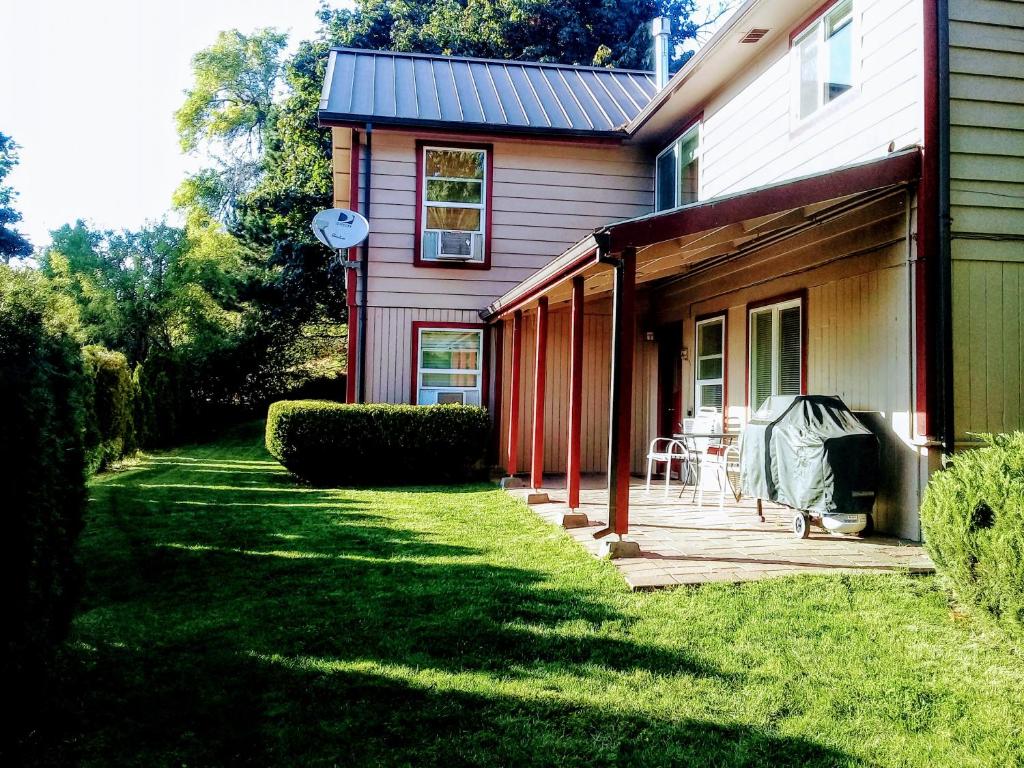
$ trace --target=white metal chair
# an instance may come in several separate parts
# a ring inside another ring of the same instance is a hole
[[[652,440],[647,457],[646,491],[650,492],[652,474],[655,464],[665,463],[665,473],[664,494],[668,498],[673,462],[680,462],[680,479],[685,489],[686,481],[691,473],[691,460],[690,453],[682,441],[672,438],[659,437]]]

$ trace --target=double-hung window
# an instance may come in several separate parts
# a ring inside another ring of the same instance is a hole
[[[725,316],[697,321],[696,325],[695,402],[697,407],[708,407],[723,408],[724,383],[724,360]]]
[[[696,123],[658,155],[656,162],[656,211],[663,211],[691,203],[697,202],[699,194],[700,123]]]
[[[423,174],[421,180],[420,260],[424,261],[484,263],[488,181],[487,149],[428,146],[421,146],[421,166]]]
[[[799,395],[802,390],[803,374],[802,303],[800,298],[776,304],[752,309],[749,314],[749,378],[750,408],[756,412],[770,395]]]
[[[480,405],[482,400],[483,329],[419,327],[415,329],[417,345],[416,404],[421,405],[452,403],[468,405]]]
[[[803,120],[854,87],[854,31],[853,0],[840,0],[794,38],[793,45],[795,58],[796,85],[794,103],[795,117]]]

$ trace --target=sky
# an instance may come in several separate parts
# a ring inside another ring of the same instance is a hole
[[[318,0],[0,0],[0,130],[21,145],[19,164],[7,179],[19,194],[14,207],[24,215],[19,229],[38,247],[49,243],[49,231],[80,217],[102,228],[134,228],[167,214],[172,195],[188,170],[198,167],[198,160],[181,155],[173,115],[191,82],[191,56],[214,41],[219,30],[235,28],[245,32],[268,25],[288,32],[291,43],[314,35]]]
[[[0,0],[0,130],[21,145],[20,163],[6,180],[19,194],[14,206],[24,215],[19,228],[35,246],[46,246],[50,230],[82,218],[98,228],[136,228],[169,215],[171,196],[188,172],[200,168],[201,160],[181,154],[173,116],[191,82],[191,57],[214,41],[219,31],[232,28],[245,32],[268,26],[289,32],[290,46],[315,34],[318,23],[314,15],[319,0]],[[705,0],[704,6],[714,6],[721,0]]]

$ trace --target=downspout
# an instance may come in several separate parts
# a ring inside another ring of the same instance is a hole
[[[367,349],[367,311],[368,287],[369,235],[362,245],[361,252],[359,325],[359,336],[358,393],[357,402],[365,403],[365,396]],[[362,198],[362,214],[369,222],[371,215],[371,200],[372,123],[367,122],[365,128],[365,150],[363,154],[363,173],[365,188],[365,193]]]
[[[938,188],[937,193],[938,233],[937,252],[938,260],[939,344],[940,348],[939,389],[941,396],[941,413],[942,435],[946,453],[952,453],[955,447],[953,364],[952,284],[950,166],[951,149],[950,132],[949,0],[937,0],[937,11],[938,145]]]

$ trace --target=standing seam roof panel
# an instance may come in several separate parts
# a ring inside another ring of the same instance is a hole
[[[491,68],[497,90],[498,97],[502,105],[507,125],[528,126],[529,121],[521,105],[515,95],[515,90],[507,66],[503,65]]]
[[[452,60],[451,65],[454,82],[463,112],[464,118],[467,122],[481,123],[490,122],[492,117],[485,114],[473,76],[468,62]]]
[[[437,87],[434,78],[432,63],[421,59],[412,59],[416,82],[416,96],[417,114],[412,117],[423,119],[437,120],[441,119],[440,105],[438,100]]]
[[[526,117],[527,122],[530,126],[541,127],[547,126],[547,121],[542,106],[535,96],[523,68],[515,67],[508,70],[509,77],[513,87],[513,91]]]
[[[508,120],[499,99],[487,65],[472,61],[469,66],[476,84],[477,94],[485,114],[488,118],[488,122],[493,122],[497,124],[505,124]]]

